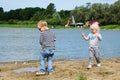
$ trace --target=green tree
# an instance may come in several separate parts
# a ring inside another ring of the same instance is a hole
[[[86,7],[82,6],[78,7],[75,8],[75,9],[71,11],[71,13],[74,17],[76,22],[84,22],[87,18],[86,16],[85,18],[85,14],[87,17],[88,11],[88,9]]]
[[[17,9],[15,10],[11,10],[7,12],[4,12],[4,20],[8,20],[7,21],[11,19],[14,20],[12,19],[19,20],[21,19],[21,15],[20,17],[19,12],[23,9]]]
[[[52,3],[51,3],[47,6],[46,11],[45,15],[46,13],[46,18],[52,18],[52,15],[56,12],[55,5]]]
[[[112,19],[111,18],[112,24],[117,23],[115,24],[120,24],[120,16],[119,18],[120,14],[120,0],[117,1],[113,4],[112,4],[110,8],[111,10],[110,15],[111,13],[111,17]]]
[[[67,21],[71,18],[71,11],[67,10],[62,10],[57,13],[61,16],[60,17],[62,22],[62,25],[65,25]]]
[[[37,11],[36,12],[31,19],[32,20],[37,21],[41,19],[45,19],[45,9],[42,8]]]
[[[0,21],[3,20],[4,16],[4,11],[2,7],[0,7]]]
[[[32,18],[35,13],[34,8],[24,8],[26,9],[22,9],[19,14],[20,14],[21,18],[21,20],[30,20],[31,18],[31,16]]]
[[[106,4],[96,3],[94,4],[93,4],[90,10],[91,16],[91,20],[99,20],[102,24],[106,24],[106,22],[109,18],[110,17],[109,13],[110,11],[109,6],[110,8],[109,4]]]

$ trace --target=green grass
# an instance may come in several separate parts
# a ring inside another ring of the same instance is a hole
[[[37,25],[35,24],[0,24],[0,27],[15,28],[36,28]],[[100,26],[101,29],[108,30],[120,30],[120,25],[106,25],[104,26]],[[56,29],[63,29],[61,28],[66,29],[74,29],[74,27],[72,26],[66,28],[65,26],[55,26]],[[47,27],[51,28],[53,26],[50,25]],[[87,27],[88,28],[85,27],[82,29],[90,29]],[[76,29],[78,29],[77,27]],[[80,28],[79,27],[79,29],[80,29]]]
[[[37,28],[37,24],[0,24],[0,27],[13,28]],[[65,27],[63,26],[55,26],[56,29],[64,28],[65,30]],[[50,28],[52,28],[52,26],[50,25],[47,26]],[[68,27],[71,28],[75,28],[73,27]]]
[[[103,26],[99,27],[102,29],[109,30],[120,30],[120,25],[105,25],[107,26]]]
[[[87,80],[87,78],[82,72],[79,77],[79,80]]]
[[[14,28],[36,28],[36,24],[0,24],[0,28],[1,27]]]

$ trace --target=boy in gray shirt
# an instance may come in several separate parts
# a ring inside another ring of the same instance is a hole
[[[83,39],[88,40],[89,40],[89,55],[90,55],[89,59],[89,63],[88,68],[92,68],[93,62],[93,61],[94,56],[97,63],[98,68],[100,65],[101,67],[101,64],[99,56],[99,41],[103,40],[102,39],[102,37],[100,33],[99,32],[99,28],[98,24],[92,24],[90,27],[91,33],[86,37],[84,33],[81,33],[83,38]]]
[[[47,22],[43,20],[40,20],[37,25],[37,26],[41,33],[40,38],[41,51],[40,55],[41,53],[40,60],[40,71],[35,74],[38,75],[45,74],[46,72],[47,70],[50,75],[53,71],[52,60],[54,54],[55,46],[54,41],[55,43],[55,37],[54,33],[50,31],[50,30],[47,26]],[[47,69],[46,71],[45,62],[45,57],[47,59],[48,65]]]

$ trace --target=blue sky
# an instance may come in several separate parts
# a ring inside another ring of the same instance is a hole
[[[12,9],[13,10],[20,8],[31,7],[35,7],[46,8],[50,3],[54,3],[55,5],[55,9],[56,7],[57,11],[64,10],[71,10],[75,8],[76,6],[80,6],[84,5],[85,6],[87,2],[91,2],[92,4],[95,3],[107,3],[111,4],[117,1],[118,0],[0,0],[0,7],[1,7],[5,10],[3,11],[8,11]]]

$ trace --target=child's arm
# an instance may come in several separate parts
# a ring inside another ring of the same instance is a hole
[[[56,36],[54,34],[54,41],[56,41]]]
[[[43,37],[43,33],[41,33],[40,38],[40,42],[39,40],[41,47],[43,44],[43,40],[44,42]]]
[[[84,40],[89,40],[89,38],[84,35],[86,34],[82,33],[81,34]]]
[[[102,36],[98,33],[95,34],[99,41],[100,40],[101,41],[102,40]]]

